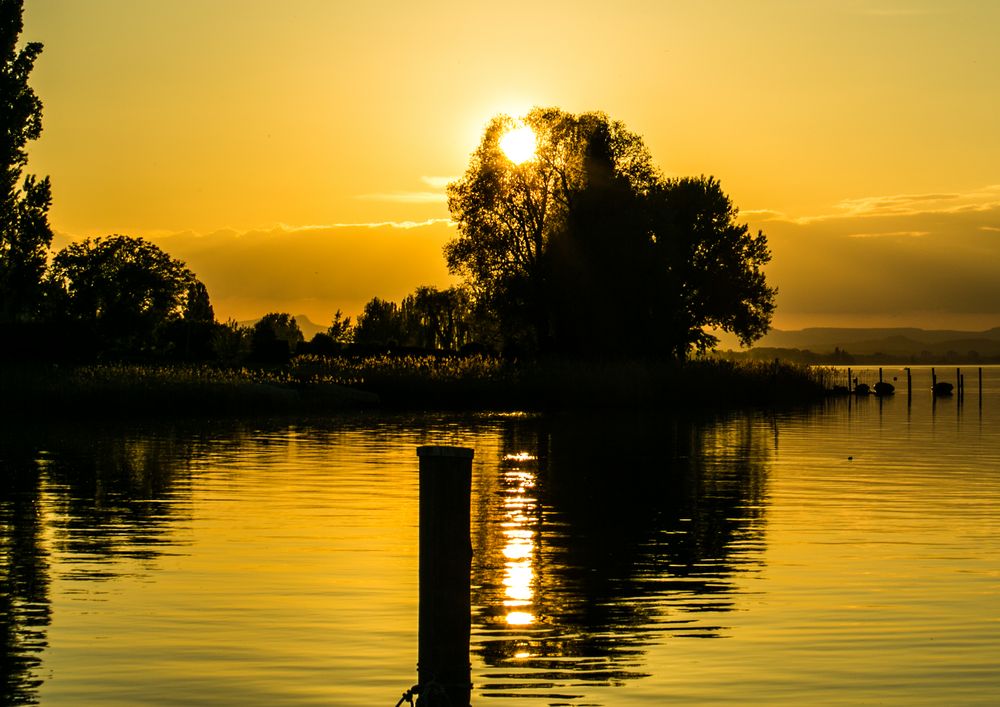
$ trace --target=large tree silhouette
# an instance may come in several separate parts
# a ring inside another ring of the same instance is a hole
[[[767,332],[775,291],[767,286],[761,268],[770,258],[765,236],[735,222],[737,212],[714,178],[665,180],[655,168],[641,138],[601,113],[573,115],[554,109],[535,109],[522,120],[536,134],[536,156],[518,164],[505,155],[501,139],[518,124],[505,115],[491,120],[464,176],[448,186],[449,206],[459,234],[444,249],[450,270],[463,276],[475,297],[477,310],[495,319],[508,344],[537,351],[555,350],[569,353],[658,354],[682,357],[716,342],[703,328],[722,327],[749,343]]]
[[[60,310],[72,320],[90,327],[105,347],[118,351],[129,351],[153,346],[155,335],[167,324],[178,321],[211,323],[212,311],[207,291],[186,266],[144,239],[115,235],[71,244],[55,255],[48,276],[52,297],[61,303]]]
[[[21,176],[27,161],[26,143],[39,137],[42,127],[42,103],[28,84],[28,78],[42,49],[42,43],[30,42],[18,49],[18,39],[22,29],[22,0],[0,0],[0,322],[24,321],[32,319],[37,315],[42,293],[41,285],[52,235],[46,216],[51,202],[51,187],[48,177],[38,179],[33,175]]]

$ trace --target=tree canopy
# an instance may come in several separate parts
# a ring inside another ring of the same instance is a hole
[[[503,152],[502,138],[519,124],[507,115],[491,120],[464,176],[448,186],[449,206],[459,234],[444,247],[449,270],[464,277],[480,313],[494,319],[508,346],[545,351],[688,355],[691,350],[709,348],[716,340],[703,329],[715,326],[735,333],[746,343],[762,336],[769,326],[775,290],[767,286],[761,268],[771,258],[764,235],[736,222],[738,212],[714,178],[664,179],[656,169],[641,138],[601,113],[569,114],[557,109],[534,109],[522,121],[535,133],[535,157],[516,163]]]
[[[430,350],[457,351],[470,342],[472,324],[469,307],[468,297],[465,291],[455,287],[441,290],[428,286],[421,286],[404,298],[401,304],[375,297],[367,302],[353,330],[353,342],[365,346],[390,348],[397,346]]]
[[[251,337],[253,356],[261,361],[274,362],[286,361],[304,341],[304,336],[295,317],[287,313],[272,312],[267,314],[254,324]]]
[[[70,244],[54,256],[47,278],[52,297],[59,303],[59,309],[72,320],[92,325],[98,337],[112,347],[124,349],[140,348],[150,345],[157,329],[170,321],[210,322],[213,315],[206,288],[182,262],[171,257],[159,248],[143,239],[120,235],[114,235]]]
[[[22,0],[1,0],[0,5],[0,320],[5,322],[29,320],[37,315],[42,296],[41,285],[52,235],[47,216],[51,201],[51,187],[48,177],[39,179],[33,175],[21,176],[28,160],[26,144],[40,136],[42,128],[42,103],[27,82],[43,44],[31,41],[19,49],[17,45],[22,28]]]

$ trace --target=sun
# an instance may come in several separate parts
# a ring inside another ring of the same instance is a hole
[[[506,157],[517,166],[535,157],[537,145],[535,134],[529,126],[525,125],[508,131],[501,137],[499,144],[500,148]]]

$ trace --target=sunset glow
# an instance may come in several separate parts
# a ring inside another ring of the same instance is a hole
[[[533,106],[604,112],[643,137],[657,166],[667,175],[716,175],[753,231],[764,230],[774,253],[766,274],[779,291],[774,326],[885,325],[988,327],[1000,324],[1000,192],[1000,146],[995,129],[1000,93],[991,89],[1000,68],[994,29],[1000,25],[1000,4],[929,0],[827,3],[745,2],[578,4],[571,25],[558,5],[514,1],[498,17],[491,6],[440,0],[419,5],[245,1],[235,13],[230,3],[206,2],[189,11],[170,4],[104,0],[38,0],[26,4],[23,40],[45,44],[31,81],[44,105],[43,134],[30,148],[30,172],[52,177],[55,244],[116,233],[153,238],[205,280],[220,319],[245,319],[276,308],[326,321],[338,307],[351,316],[373,295],[399,300],[418,285],[452,285],[440,252],[450,233],[444,183],[463,173],[488,121],[496,115],[523,115]],[[522,163],[534,153],[529,129],[505,135],[503,149],[511,162]],[[877,263],[877,277],[857,263]]]

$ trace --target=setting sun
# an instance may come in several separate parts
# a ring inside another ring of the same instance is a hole
[[[532,129],[527,125],[511,130],[504,134],[499,141],[499,146],[507,158],[517,166],[535,157],[536,147],[536,137]]]

